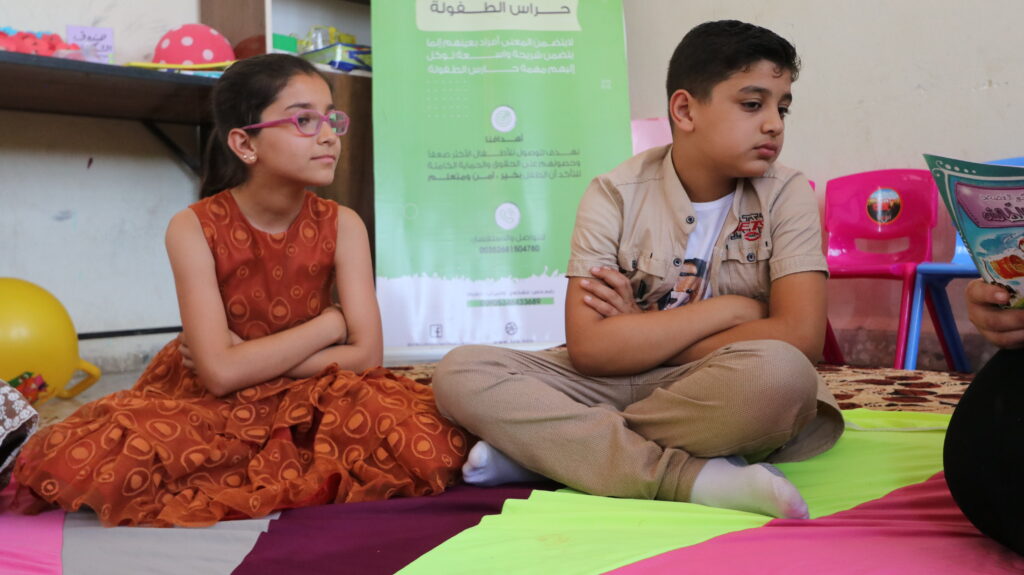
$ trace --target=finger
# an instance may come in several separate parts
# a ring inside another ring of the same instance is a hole
[[[619,310],[615,307],[600,299],[586,294],[583,299],[584,303],[586,304],[604,317],[610,317],[620,314]]]
[[[593,273],[608,285],[625,301],[630,301],[633,299],[632,288],[628,278],[623,274],[617,270],[609,268],[594,268]]]
[[[983,335],[991,342],[1001,348],[1014,349],[1024,347],[1024,329],[1020,330],[999,332],[984,332]]]
[[[619,271],[608,268],[593,268],[597,273],[597,278],[613,293],[617,299],[617,307],[625,311],[631,307],[634,301],[631,286],[629,280]],[[606,301],[613,301],[606,296]]]
[[[1000,309],[994,309],[979,314],[979,327],[996,332],[1012,332],[1024,330],[1024,310]]]
[[[191,355],[190,351],[186,345],[179,345],[178,348],[182,358],[182,365],[188,369],[194,369],[194,361]]]
[[[580,285],[591,294],[594,298],[598,299],[620,311],[625,312],[629,302],[624,302],[619,294],[601,281],[582,280]]]
[[[1010,294],[1006,289],[996,285],[990,284],[980,279],[975,279],[968,284],[967,295],[968,301],[980,304],[1005,305],[1009,302]]]

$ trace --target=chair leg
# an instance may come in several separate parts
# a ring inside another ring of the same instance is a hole
[[[950,278],[944,281],[932,283],[929,287],[929,299],[931,306],[933,325],[942,345],[949,369],[966,373],[971,371],[970,362],[966,355],[950,304],[946,290]]]
[[[827,320],[826,325],[825,342],[823,352],[823,361],[830,364],[841,365],[845,364],[845,359],[830,322]]]
[[[926,287],[925,299],[931,320],[945,360],[947,367],[950,371],[954,371],[955,367],[952,359],[948,341],[941,327],[941,323],[940,312],[937,308],[936,299],[932,292],[937,286],[933,284]]]
[[[907,336],[906,355],[903,365],[903,369],[910,370],[916,369],[917,358],[918,360],[920,338],[922,322],[922,305],[925,298],[924,289],[924,278],[918,273],[915,278],[909,322],[907,328]]]
[[[910,313],[912,294],[914,290],[916,271],[912,271],[904,275],[901,299],[899,321],[897,331],[897,337],[895,355],[893,366],[897,369],[903,369],[906,357],[906,350],[910,320]]]

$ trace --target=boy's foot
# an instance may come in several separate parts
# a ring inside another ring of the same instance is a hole
[[[709,459],[697,476],[691,492],[691,502],[709,506],[763,514],[778,518],[805,519],[809,517],[807,505],[794,485],[776,467],[763,463],[748,465],[739,457]]]
[[[462,467],[464,481],[469,484],[487,486],[501,485],[507,483],[545,480],[544,477],[521,466],[493,447],[483,441],[479,441],[470,451],[466,462]]]

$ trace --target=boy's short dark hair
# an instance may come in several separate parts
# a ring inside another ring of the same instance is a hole
[[[666,85],[668,98],[678,89],[684,89],[700,101],[710,97],[713,87],[733,74],[763,60],[770,61],[783,70],[790,70],[795,82],[800,68],[800,61],[793,44],[766,28],[734,20],[703,22],[685,35],[676,48],[669,63]]]

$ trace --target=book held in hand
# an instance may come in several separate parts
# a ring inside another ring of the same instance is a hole
[[[1009,307],[1024,308],[1024,167],[1006,166],[971,162],[925,154],[924,157],[951,218],[983,279],[1006,288],[1011,294]]]

